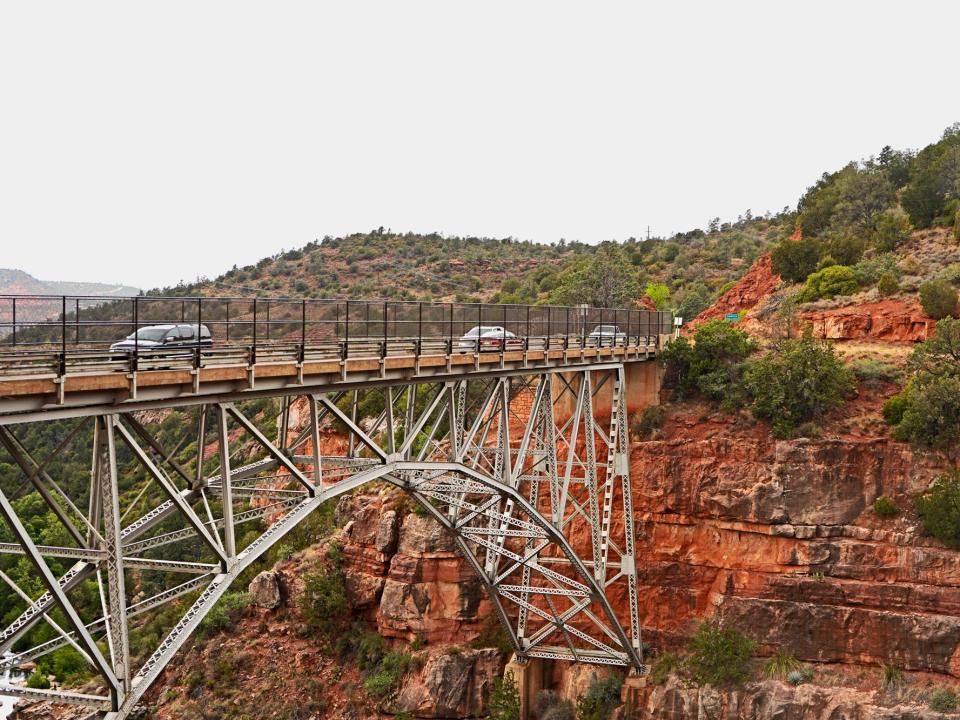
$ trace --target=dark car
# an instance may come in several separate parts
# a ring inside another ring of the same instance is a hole
[[[151,351],[151,354],[164,355],[160,350],[194,347],[198,346],[198,338],[200,347],[212,347],[212,336],[207,326],[192,324],[166,324],[142,327],[124,339],[111,345],[110,352],[130,354],[135,350],[142,351]]]

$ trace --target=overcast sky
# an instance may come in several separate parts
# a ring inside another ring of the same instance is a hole
[[[397,230],[514,237],[546,242],[564,238],[593,242],[703,227],[714,216],[732,220],[749,207],[755,215],[792,205],[821,172],[878,152],[883,145],[918,147],[938,139],[946,126],[960,119],[957,45],[960,4],[949,2],[557,2],[237,2],[71,2],[0,4],[0,267],[21,268],[42,279],[108,281],[151,287],[207,276],[319,238],[385,226]]]

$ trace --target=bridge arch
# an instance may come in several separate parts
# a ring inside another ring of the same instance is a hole
[[[14,507],[0,493],[0,510],[14,529],[20,547],[5,549],[28,556],[48,590],[0,634],[0,649],[7,650],[55,607],[74,617],[58,638],[19,654],[7,662],[18,662],[70,644],[89,656],[104,678],[107,695],[22,690],[20,694],[93,706],[113,720],[124,719],[237,576],[326,501],[376,481],[388,482],[409,494],[448,531],[486,589],[518,657],[554,659],[642,668],[626,426],[625,365],[609,362],[571,368],[517,371],[404,382],[379,381],[365,389],[291,390],[280,395],[279,441],[272,441],[231,397],[213,398],[199,415],[198,447],[203,448],[211,432],[215,436],[220,469],[212,475],[178,466],[171,454],[130,412],[95,414],[90,509],[75,530],[84,541],[76,548],[38,546],[17,523]],[[184,595],[200,594],[139,670],[130,667],[128,619]],[[123,527],[117,496],[117,448],[126,447],[149,481],[160,487],[166,500]],[[139,568],[196,576],[137,603],[126,603],[123,585],[124,569]],[[12,432],[0,424],[0,439],[34,483],[54,498],[62,490]],[[70,592],[92,577],[103,591],[106,613],[91,622],[72,611]],[[151,550],[187,540],[200,544],[208,562],[188,562],[149,557]],[[323,453],[320,426],[326,419],[339,423],[350,442],[342,454]],[[263,449],[263,459],[233,469],[233,450],[238,432]],[[273,523],[245,547],[238,547],[236,528],[246,521],[272,514]],[[370,422],[362,422],[357,409],[364,391],[382,394],[382,412]],[[44,558],[73,559],[76,563],[59,579],[51,574]],[[290,427],[297,397],[308,418]],[[97,633],[108,639],[108,653],[95,657]],[[76,527],[76,513],[66,512],[62,521]],[[205,465],[202,450],[195,467]]]

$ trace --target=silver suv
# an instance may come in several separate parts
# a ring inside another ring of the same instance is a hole
[[[111,345],[110,352],[130,353],[135,350],[154,350],[174,348],[196,347],[198,343],[202,347],[210,347],[213,343],[210,331],[206,325],[186,324],[166,324],[142,327],[122,340]]]

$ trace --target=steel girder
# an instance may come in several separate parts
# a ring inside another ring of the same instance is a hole
[[[379,479],[409,493],[449,534],[485,589],[519,659],[540,658],[625,666],[643,672],[626,425],[625,376],[622,364],[589,369],[516,373],[416,384],[379,385],[327,394],[282,397],[276,443],[236,403],[214,402],[198,407],[196,457],[188,460],[165,448],[137,418],[127,413],[97,416],[94,425],[87,513],[80,512],[81,499],[68,497],[8,427],[0,427],[0,439],[73,539],[76,547],[37,544],[30,538],[9,500],[0,493],[0,509],[18,542],[0,544],[0,552],[27,555],[47,588],[10,626],[0,629],[0,649],[9,650],[42,618],[58,630],[58,637],[7,658],[0,667],[24,662],[68,645],[80,649],[102,677],[106,694],[99,696],[58,693],[54,699],[99,708],[112,720],[124,719],[235,578],[323,503]],[[130,620],[185,595],[194,597],[187,611],[137,671],[129,655]],[[145,480],[133,500],[118,489],[117,437]],[[170,581],[150,598],[133,602],[127,592],[129,573],[151,572]],[[322,423],[332,420],[347,430],[346,453],[335,456],[322,453]],[[69,596],[85,583],[94,583],[102,599],[99,615],[74,604]],[[244,547],[238,546],[237,525],[266,518],[268,526]],[[263,459],[233,468],[239,436],[261,452]],[[361,417],[362,401],[369,392],[382,394],[383,410],[370,422]],[[154,551],[191,542],[196,560],[151,556]],[[46,561],[78,561],[57,579]],[[48,615],[55,608],[68,618],[68,628],[59,628]],[[290,427],[296,403],[302,404],[299,427]],[[93,635],[104,637],[109,658],[101,654]],[[211,459],[203,452],[212,441],[218,449]]]

